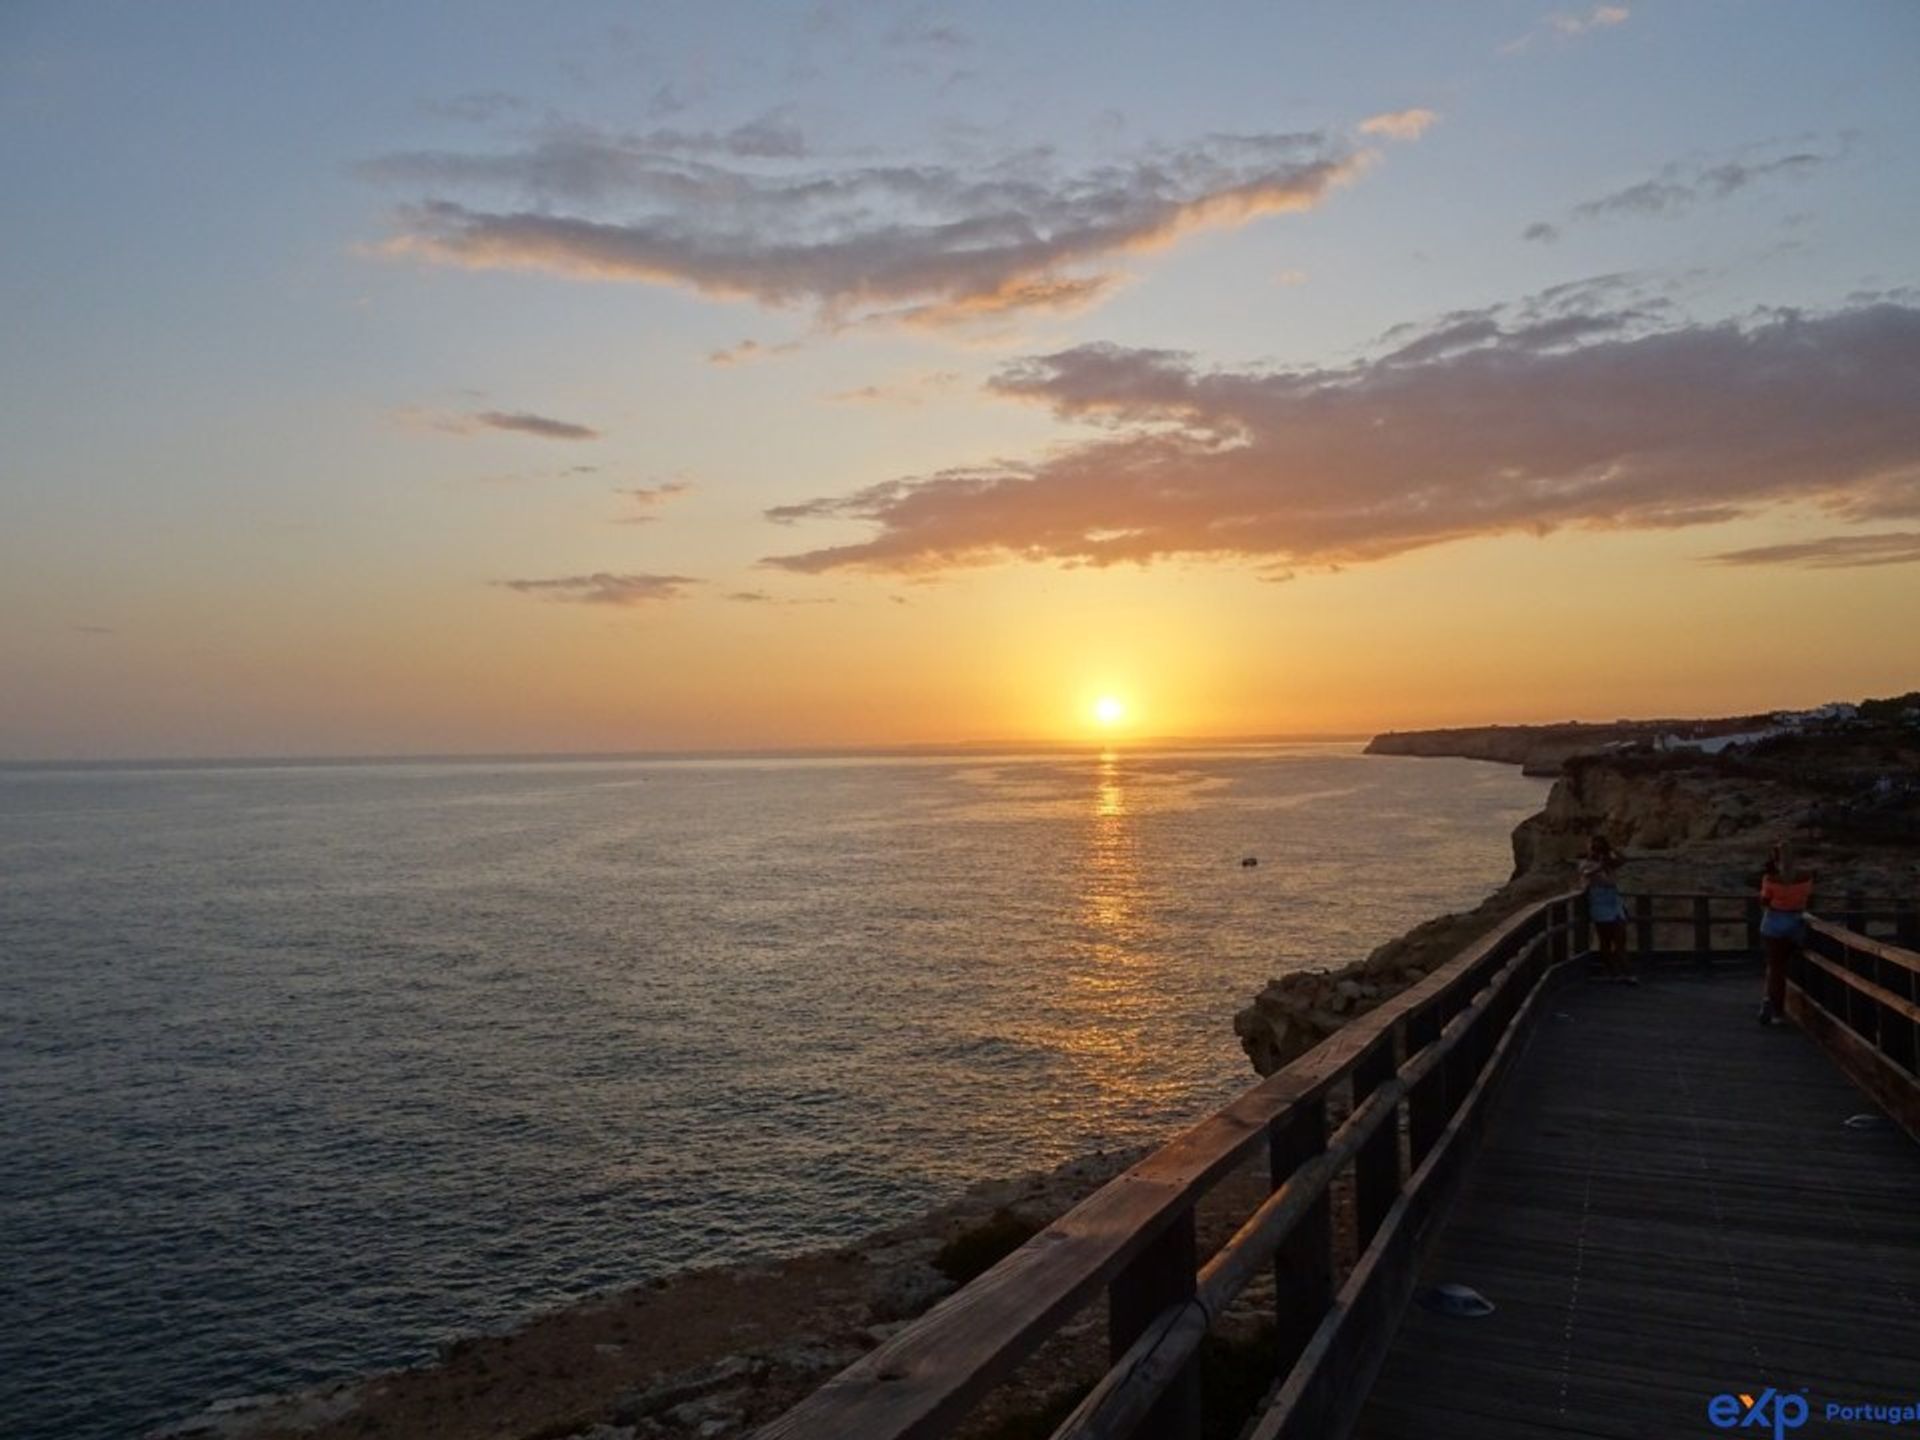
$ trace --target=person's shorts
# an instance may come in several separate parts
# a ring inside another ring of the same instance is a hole
[[[1597,936],[1604,942],[1616,943],[1624,947],[1626,928],[1626,922],[1623,918],[1622,919],[1598,920],[1593,922]]]
[[[1798,940],[1804,932],[1804,918],[1800,912],[1773,910],[1769,909],[1763,918],[1760,927],[1760,935],[1770,938]]]

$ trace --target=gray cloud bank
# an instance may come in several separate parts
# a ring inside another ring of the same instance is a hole
[[[913,323],[938,324],[1015,311],[1061,309],[1090,303],[1116,283],[1118,257],[1167,245],[1189,230],[1238,226],[1260,215],[1308,209],[1363,169],[1372,153],[1325,133],[1214,135],[1186,146],[1153,150],[1129,162],[1064,172],[1049,151],[1037,150],[973,168],[931,163],[802,165],[804,142],[772,122],[719,137],[660,132],[623,137],[577,128],[548,132],[522,148],[492,153],[421,151],[385,156],[361,167],[369,177],[430,192],[401,210],[382,252],[467,268],[517,268],[592,280],[668,284],[772,307],[810,306],[829,325],[882,317]]]
[[[1767,312],[1743,322],[1685,323],[1660,299],[1635,298],[1630,282],[1617,277],[1548,292],[1522,305],[1451,314],[1425,329],[1391,331],[1379,357],[1339,369],[1207,370],[1180,352],[1089,345],[1027,360],[1002,371],[991,388],[1106,431],[1044,458],[911,477],[768,512],[775,521],[853,520],[871,527],[866,538],[769,560],[790,571],[924,572],[1014,559],[1097,565],[1183,556],[1244,559],[1275,566],[1370,560],[1465,537],[1562,528],[1666,528],[1722,521],[1787,501],[1813,502],[1844,522],[1920,517],[1920,308],[1882,302],[1829,313]]]

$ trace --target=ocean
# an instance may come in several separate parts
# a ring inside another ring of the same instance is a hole
[[[1492,764],[1363,756],[1356,745],[1297,745],[1185,751],[798,759],[398,763],[0,770],[0,1435],[25,1440],[131,1436],[225,1396],[280,1390],[424,1358],[449,1339],[674,1269],[842,1241],[952,1195],[967,1183],[1169,1134],[1253,1080],[1230,1019],[1270,975],[1348,961],[1430,915],[1473,905],[1509,873],[1508,831],[1544,799],[1544,785]]]

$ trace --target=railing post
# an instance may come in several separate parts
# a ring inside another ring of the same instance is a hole
[[[1696,963],[1702,967],[1710,967],[1712,950],[1711,906],[1710,896],[1705,895],[1695,895],[1692,900],[1693,939]]]
[[[1903,948],[1911,950],[1920,949],[1920,912],[1910,902],[1900,902],[1895,921],[1897,943]]]
[[[1447,1067],[1443,1063],[1434,1066],[1411,1091],[1408,1100],[1410,1165],[1416,1170],[1430,1152],[1450,1118],[1447,1087]],[[1442,1027],[1437,1008],[1431,1006],[1407,1019],[1405,1034],[1409,1058],[1438,1039]]]
[[[1332,1301],[1332,1215],[1329,1195],[1325,1190],[1274,1253],[1276,1320],[1276,1375],[1285,1378],[1324,1317]],[[1270,1171],[1274,1188],[1279,1189],[1299,1167],[1325,1151],[1327,1135],[1325,1100],[1318,1098],[1296,1105],[1270,1128]]]
[[[1192,1298],[1195,1291],[1197,1260],[1194,1210],[1189,1206],[1175,1221],[1110,1282],[1109,1290],[1109,1360],[1117,1362],[1148,1325],[1167,1307]],[[1190,1360],[1173,1379],[1135,1433],[1144,1440],[1198,1440],[1201,1423],[1200,1375],[1197,1360]]]
[[[1548,950],[1552,963],[1559,963],[1567,958],[1570,939],[1568,926],[1570,907],[1566,901],[1553,902],[1548,908],[1547,919],[1549,930]]]
[[[1648,964],[1653,951],[1653,895],[1644,893],[1634,896],[1636,946],[1641,964]]]
[[[1398,1115],[1390,1113],[1356,1154],[1354,1163],[1356,1228],[1358,1249],[1363,1252],[1393,1203],[1400,1187]],[[1359,1060],[1352,1069],[1353,1103],[1356,1111],[1375,1090],[1394,1076],[1396,1069],[1395,1050],[1390,1032]]]
[[[1857,891],[1848,891],[1845,901],[1846,908],[1843,921],[1844,927],[1862,935],[1867,934],[1866,900],[1863,894]]]

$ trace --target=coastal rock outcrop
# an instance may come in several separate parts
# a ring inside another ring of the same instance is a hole
[[[1621,850],[1665,851],[1723,840],[1754,831],[1756,844],[1764,844],[1765,832],[1792,829],[1806,813],[1807,801],[1764,783],[1715,773],[1697,766],[1663,768],[1648,762],[1634,764],[1591,760],[1574,762],[1554,785],[1542,810],[1515,827],[1513,845],[1516,875],[1571,866],[1596,834],[1604,835]]]
[[[1256,1072],[1267,1075],[1303,1054],[1352,1018],[1411,985],[1515,910],[1575,883],[1575,864],[1597,833],[1627,854],[1629,888],[1658,893],[1751,893],[1771,841],[1788,836],[1827,879],[1829,892],[1853,890],[1880,896],[1911,895],[1920,869],[1920,738],[1909,697],[1881,704],[1892,713],[1883,723],[1848,721],[1832,730],[1776,734],[1738,747],[1637,748],[1569,755],[1541,810],[1513,831],[1514,876],[1475,911],[1430,921],[1343,968],[1283,975],[1269,982],[1234,1018],[1235,1031]],[[1614,726],[1504,727],[1380,736],[1368,749],[1374,753],[1464,756],[1516,763],[1545,754],[1539,744],[1619,742],[1631,731],[1687,729],[1729,735],[1754,717],[1706,722],[1627,722]]]
[[[1512,911],[1559,888],[1558,876],[1519,877],[1473,911],[1437,917],[1374,949],[1366,958],[1335,969],[1291,973],[1269,981],[1252,1002],[1235,1014],[1234,1029],[1256,1072],[1266,1076],[1296,1059],[1352,1019],[1412,985],[1494,927]]]

